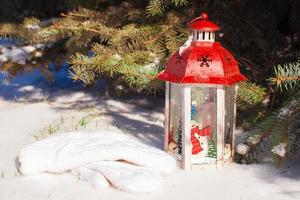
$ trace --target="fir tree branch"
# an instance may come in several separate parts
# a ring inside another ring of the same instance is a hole
[[[256,124],[256,128],[250,131],[249,135],[245,141],[249,148],[248,154],[251,154],[251,156],[247,155],[245,156],[252,158],[256,158],[256,153],[260,150],[262,146],[266,146],[268,148],[262,151],[268,154],[265,154],[265,160],[275,162],[277,166],[280,166],[281,161],[286,157],[290,157],[295,155],[300,149],[300,137],[297,133],[295,125],[299,117],[300,111],[300,92],[298,92],[287,102],[285,106],[278,110],[273,112],[269,115],[262,121]]]
[[[299,87],[300,79],[300,62],[293,62],[295,63],[290,63],[283,65],[278,65],[275,67],[274,68],[275,73],[275,77],[269,79],[270,83],[280,89],[281,92],[286,91],[292,91]]]

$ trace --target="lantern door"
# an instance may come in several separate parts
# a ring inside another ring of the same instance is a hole
[[[180,84],[167,82],[166,87],[166,109],[165,114],[166,118],[165,135],[165,150],[174,155],[180,161],[184,169],[188,169],[197,165],[201,166],[206,165],[222,165],[224,161],[229,160],[233,155],[234,139],[233,130],[235,122],[235,100],[236,90],[234,86],[211,85],[195,84]]]
[[[217,144],[218,140],[217,129],[217,87],[209,86],[192,86],[191,90],[191,94],[190,129],[191,157],[191,164],[195,165],[200,164],[217,164]]]
[[[225,161],[231,159],[233,155],[234,149],[234,136],[233,132],[235,127],[236,104],[236,89],[235,85],[231,85],[233,86],[226,86],[225,89],[225,124],[224,147],[224,159]]]
[[[177,157],[180,160],[182,160],[183,142],[183,132],[182,109],[182,90],[183,86],[179,84],[167,82],[166,87],[166,109],[165,114],[166,118],[165,143],[165,150]]]

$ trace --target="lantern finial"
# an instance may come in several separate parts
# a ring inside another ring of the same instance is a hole
[[[202,12],[204,13],[201,13],[200,18],[203,20],[208,20],[208,14],[206,12]]]
[[[201,31],[215,31],[219,30],[219,26],[208,20],[208,14],[204,12],[200,14],[200,16],[192,20],[188,23],[188,25],[191,29]]]

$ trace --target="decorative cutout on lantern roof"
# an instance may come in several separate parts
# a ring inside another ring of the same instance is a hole
[[[181,52],[178,51],[170,57],[166,65],[166,69],[159,74],[158,78],[165,81],[180,83],[200,83],[215,84],[230,85],[240,81],[246,80],[246,78],[240,73],[237,61],[235,59],[225,48],[223,48],[219,42],[214,42],[215,36],[214,30],[219,30],[219,27],[212,22],[208,21],[208,16],[204,12],[201,16],[191,21],[189,24],[193,31],[193,38],[190,46],[186,48]]]

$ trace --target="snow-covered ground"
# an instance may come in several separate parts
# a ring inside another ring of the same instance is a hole
[[[102,190],[96,190],[70,174],[55,175],[51,174],[45,174],[30,176],[20,176],[16,167],[18,163],[16,159],[22,147],[35,141],[33,135],[42,130],[54,121],[60,120],[62,116],[74,116],[78,118],[86,115],[90,116],[96,113],[97,117],[89,123],[92,129],[104,128],[110,130],[120,129],[131,137],[146,144],[162,149],[163,143],[163,102],[142,99],[128,100],[106,100],[92,92],[83,92],[79,90],[77,85],[69,81],[64,82],[63,72],[57,72],[57,84],[50,86],[44,82],[37,71],[21,75],[8,82],[0,75],[0,200],[52,200],[113,199],[133,199],[158,199],[162,200],[177,199],[200,199],[261,200],[266,199],[279,200],[300,199],[300,158],[294,162],[286,163],[283,169],[278,170],[269,166],[257,165],[243,165],[231,164],[219,170],[179,171],[166,178],[163,189],[151,194],[135,194],[123,192],[113,188]]]

